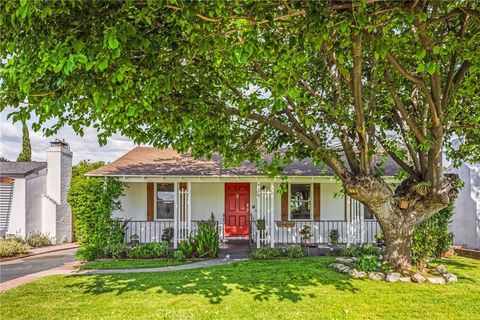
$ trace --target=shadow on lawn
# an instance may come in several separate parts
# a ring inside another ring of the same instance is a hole
[[[78,278],[84,280],[70,287],[81,287],[85,293],[94,294],[100,294],[114,292],[118,295],[133,291],[144,291],[155,289],[157,293],[167,293],[176,295],[193,294],[201,294],[213,304],[219,303],[235,289],[252,295],[254,300],[263,301],[275,298],[297,302],[305,297],[316,298],[315,294],[304,293],[308,287],[333,286],[338,290],[354,292],[359,291],[353,285],[350,279],[331,270],[327,266],[334,259],[311,259],[262,261],[251,261],[235,263],[230,265],[199,269],[172,272],[154,273],[122,274],[98,275]]]

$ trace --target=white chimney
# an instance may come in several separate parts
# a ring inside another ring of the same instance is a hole
[[[68,144],[58,139],[50,143],[50,147],[47,150],[47,178],[46,189],[47,193],[43,196],[42,203],[42,231],[49,234],[57,243],[64,241],[71,241],[72,235],[72,224],[71,211],[67,201],[67,195],[70,184],[72,171],[72,154]]]

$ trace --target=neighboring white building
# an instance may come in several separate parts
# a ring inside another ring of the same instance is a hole
[[[67,143],[57,140],[47,149],[47,162],[0,162],[0,234],[5,235],[13,234],[25,237],[34,232],[40,232],[49,236],[56,243],[68,242],[72,240],[72,217],[70,208],[67,202],[67,194],[71,179],[72,165],[72,154]]]
[[[453,239],[453,244],[473,249],[480,249],[480,164],[470,164],[464,163],[458,168],[452,168],[450,172],[458,174],[464,183],[464,187],[462,188],[456,201],[451,229],[454,236]]]

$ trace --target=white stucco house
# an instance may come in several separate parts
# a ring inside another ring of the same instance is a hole
[[[329,243],[331,230],[338,230],[340,243],[350,244],[375,241],[374,236],[381,231],[372,214],[358,202],[340,194],[341,184],[334,179],[332,171],[326,171],[313,165],[310,159],[295,162],[285,168],[285,173],[288,185],[288,192],[281,194],[277,192],[284,180],[277,178],[272,180],[264,176],[252,163],[246,162],[235,168],[222,168],[220,156],[216,155],[209,159],[195,159],[187,154],[180,154],[172,149],[159,149],[148,147],[137,147],[112,163],[88,173],[91,177],[116,177],[125,184],[124,195],[121,199],[123,210],[115,212],[114,216],[128,220],[126,238],[136,234],[141,242],[160,241],[162,236],[168,229],[173,230],[173,246],[177,246],[178,242],[187,239],[190,234],[195,233],[197,222],[213,217],[217,221],[221,236],[224,240],[233,239],[249,239],[258,246],[274,246],[278,244],[300,243],[302,240],[300,231],[308,226],[311,230],[311,237],[309,241],[313,243]],[[384,173],[389,183],[399,183],[395,179],[398,169],[391,161],[384,165]]]
[[[71,179],[72,165],[72,153],[65,142],[56,139],[47,150],[47,162],[0,162],[0,235],[7,235],[11,234],[25,237],[34,232],[40,232],[48,236],[56,243],[68,242],[72,240],[72,220],[71,211],[67,201],[67,194]]]

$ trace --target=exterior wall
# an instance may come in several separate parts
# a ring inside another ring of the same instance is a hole
[[[25,191],[26,197],[26,231],[27,235],[33,232],[42,232],[42,196],[46,189],[46,171],[45,169],[36,174],[31,175],[26,178],[26,187]]]
[[[456,201],[451,229],[454,235],[453,244],[480,250],[480,165],[472,165],[464,164],[456,170],[456,172],[464,182],[464,186],[460,192]]]
[[[147,183],[125,183],[124,194],[120,199],[122,210],[118,210],[113,213],[113,217],[124,219],[129,219],[143,221],[147,219]]]
[[[191,192],[192,220],[205,220],[210,218],[212,212],[216,220],[223,221],[225,209],[225,182],[193,182],[191,185]],[[134,183],[125,183],[124,195],[120,199],[122,205],[122,209],[113,213],[113,217],[142,221],[146,221],[147,202],[146,183]],[[344,199],[342,196],[334,197],[334,193],[340,192],[340,184],[336,183],[321,183],[321,220],[344,220]],[[255,218],[257,213],[256,182],[250,182],[250,210],[251,218]],[[274,183],[274,189],[275,193],[274,198],[274,214],[275,220],[281,220],[281,195],[277,193],[280,183]],[[270,183],[262,183],[266,188],[270,188]]]
[[[15,234],[24,237],[26,236],[26,195],[25,191],[26,187],[26,178],[15,178],[13,195],[12,204],[9,223],[7,234]]]
[[[344,196],[340,194],[336,195],[341,189],[341,183],[321,183],[320,218],[322,220],[345,220],[345,203]]]

